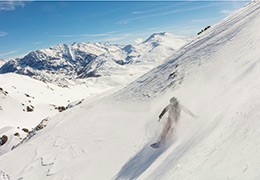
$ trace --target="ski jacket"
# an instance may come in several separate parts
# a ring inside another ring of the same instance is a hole
[[[180,105],[178,101],[174,101],[176,102],[172,102],[164,108],[162,112],[160,113],[159,118],[161,119],[168,110],[169,112],[169,116],[167,116],[171,119],[177,120],[179,118],[181,110]]]

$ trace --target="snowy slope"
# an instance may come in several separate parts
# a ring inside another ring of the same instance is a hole
[[[71,108],[81,103],[83,99],[87,99],[95,97],[97,95],[110,90],[113,86],[105,86],[89,81],[88,83],[75,86],[64,87],[60,87],[50,83],[45,83],[25,76],[9,73],[9,74],[0,75],[0,139],[4,135],[8,135],[8,140],[9,146],[1,150],[0,155],[6,152],[12,148],[12,146],[16,145],[22,137],[18,138],[13,134],[17,133],[21,134],[23,128],[30,130],[40,123],[44,119],[58,114],[65,109]],[[8,131],[4,131],[7,127]]]
[[[31,128],[38,124],[42,119],[47,117],[52,116],[58,113],[58,110],[54,107],[62,106],[66,106],[71,102],[92,96],[107,90],[109,88],[96,86],[97,87],[89,87],[84,85],[74,86],[66,88],[59,87],[49,83],[44,83],[25,76],[9,73],[11,74],[5,74],[0,76],[0,99],[0,104],[1,108],[0,113],[1,121],[0,128],[6,126],[24,126],[27,128]],[[34,109],[28,112],[26,107],[31,107]]]
[[[260,71],[259,66],[260,27],[259,22],[260,2],[253,2],[212,27],[200,35],[193,41],[181,49],[166,62],[115,94],[90,100],[50,118],[46,127],[30,139],[12,151],[0,157],[0,175],[14,179],[130,179],[242,179],[260,179],[259,159],[260,109],[260,83],[258,79]],[[183,113],[174,141],[156,150],[150,148],[150,144],[156,140],[166,116],[160,124],[156,122],[159,113],[172,96],[176,96],[182,103],[199,117],[195,119]]]
[[[155,153],[148,151],[145,146],[133,158],[126,162],[117,177],[124,179],[130,179],[138,177],[142,179],[252,179],[259,179],[260,175],[259,168],[259,150],[260,146],[259,141],[260,113],[259,115],[260,83],[258,80],[259,72],[260,52],[257,50],[260,45],[259,24],[259,12],[260,7],[259,2],[254,2],[245,8],[238,11],[213,27],[207,31],[196,40],[187,45],[183,48],[167,63],[155,69],[127,87],[120,94],[126,94],[130,98],[134,97],[138,100],[153,97],[157,99],[174,96],[178,97],[184,105],[188,107],[200,117],[195,120],[184,114],[180,127],[177,141],[168,149],[159,156]],[[136,161],[133,165],[133,160],[138,157]],[[145,170],[144,166],[150,168]],[[177,76],[172,76],[173,72]]]

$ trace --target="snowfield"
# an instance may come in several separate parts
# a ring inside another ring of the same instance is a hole
[[[112,87],[101,86],[103,85],[88,86],[84,85],[72,86],[65,88],[59,87],[55,85],[48,83],[44,83],[40,81],[25,76],[9,73],[0,76],[0,82],[2,90],[0,89],[1,106],[0,115],[1,119],[1,123],[0,127],[7,126],[5,125],[18,126],[23,125],[28,128],[34,127],[44,118],[52,116],[58,113],[58,110],[54,107],[62,106],[66,106],[71,103],[78,100],[85,98],[89,98],[104,91],[108,91]],[[33,110],[28,112],[27,107],[31,107]]]
[[[260,33],[260,2],[256,1],[248,4],[228,17],[201,34],[194,40],[180,49],[164,63],[117,92],[103,94],[95,98],[87,99],[80,104],[55,115],[48,119],[46,126],[13,150],[0,157],[0,179],[92,179],[96,180],[111,179],[179,179],[183,180],[234,179],[260,179],[260,83],[259,79],[260,73]],[[183,112],[175,134],[165,145],[157,149],[153,149],[149,146],[156,141],[166,120],[166,116],[158,123],[158,115],[167,104],[172,96],[177,97],[182,104],[196,114],[196,119]]]

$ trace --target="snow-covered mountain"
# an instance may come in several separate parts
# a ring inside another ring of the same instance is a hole
[[[6,61],[2,59],[0,59],[0,68],[4,63],[5,65]]]
[[[140,65],[141,73],[143,73],[152,67],[154,67],[170,56],[183,45],[187,43],[190,39],[186,37],[182,37],[174,36],[172,33],[163,33],[156,33],[152,35],[145,41],[137,45],[115,45],[107,43],[74,43],[70,45],[62,44],[46,49],[39,50],[31,52],[22,58],[9,61],[0,68],[0,73],[5,73],[14,72],[19,74],[26,75],[45,82],[55,82],[61,85],[69,85],[71,80],[75,82],[78,79],[91,77],[110,76],[121,74],[135,74],[136,71],[131,72],[130,68],[139,67],[139,64],[147,64],[145,69]]]
[[[41,130],[34,131],[18,146],[13,150],[0,157],[0,177],[12,179],[122,179],[196,179],[200,180],[217,179],[260,179],[260,154],[259,150],[260,120],[260,84],[258,80],[260,73],[259,58],[260,32],[260,2],[255,0],[201,34],[193,41],[183,47],[167,61],[121,90],[113,94],[84,101],[80,104],[44,121]],[[168,120],[166,115],[158,124],[158,115],[167,104],[172,96],[176,96],[180,102],[198,116],[193,118],[183,112],[174,137],[166,145],[153,150],[149,145],[157,140],[164,122]],[[5,133],[9,133],[9,129],[5,129]]]

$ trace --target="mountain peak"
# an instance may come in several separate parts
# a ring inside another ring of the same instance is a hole
[[[159,33],[154,33],[147,38],[143,43],[147,43],[146,42],[158,40],[158,38],[165,36],[169,36],[174,34],[163,32],[157,32]]]
[[[70,79],[73,78],[73,79],[93,77],[92,75],[95,74],[95,77],[100,77],[100,75],[110,75],[115,72],[110,71],[112,67],[120,71],[123,65],[132,63],[133,64],[142,62],[151,63],[155,66],[163,60],[171,55],[179,48],[187,42],[186,40],[181,40],[173,39],[174,35],[170,33],[162,32],[153,34],[146,40],[147,41],[137,45],[124,45],[112,44],[108,42],[102,43],[99,42],[95,43],[79,43],[75,42],[69,45],[64,43],[44,49],[32,51],[22,58],[17,59],[4,64],[0,69],[0,73],[4,73],[13,72],[33,77],[40,80],[50,82],[57,81],[58,78],[52,78],[53,75],[60,76]]]

